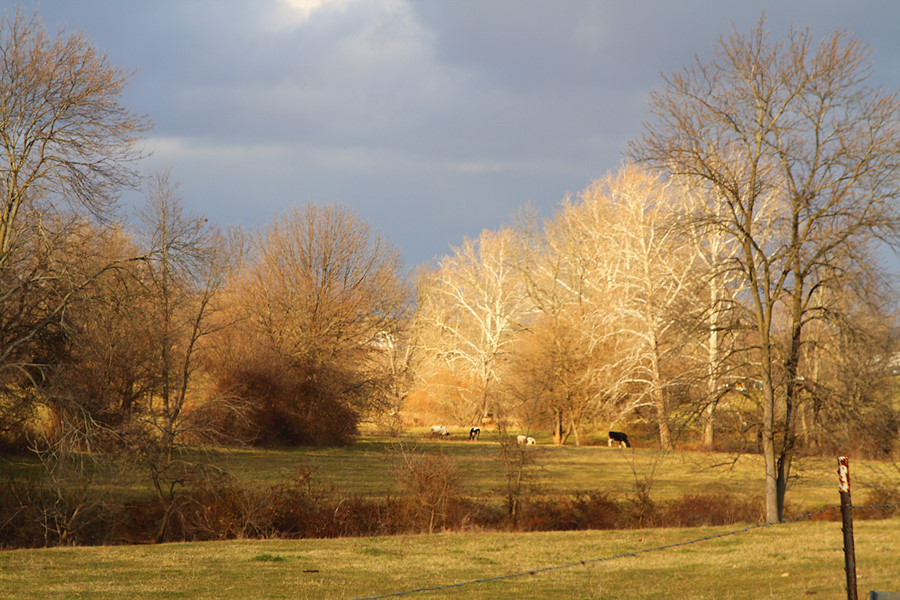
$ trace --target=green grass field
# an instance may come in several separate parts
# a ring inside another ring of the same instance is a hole
[[[602,491],[619,500],[633,494],[636,480],[652,480],[651,495],[655,501],[664,501],[690,494],[705,493],[730,493],[762,496],[764,468],[762,456],[688,451],[663,454],[653,449],[637,448],[622,450],[600,446],[558,446],[542,443],[527,449],[535,458],[528,474],[537,494],[542,490],[560,492]],[[317,485],[336,488],[347,494],[379,496],[398,491],[397,472],[401,461],[396,451],[396,439],[363,435],[356,444],[344,447],[309,447],[278,450],[248,449],[216,449],[207,452],[200,460],[225,469],[239,479],[270,485],[277,484],[309,468]],[[402,441],[406,449],[416,452],[443,452],[454,459],[459,468],[465,493],[478,498],[495,497],[505,485],[506,474],[496,437],[489,432],[477,443],[464,440],[461,431],[449,442],[431,439],[422,431],[407,432]],[[807,457],[795,459],[787,500],[789,514],[797,514],[826,505],[838,504],[836,458]],[[851,456],[851,479],[856,503],[863,501],[868,491],[879,486],[900,487],[900,469],[893,465],[876,461],[855,460]],[[115,478],[97,481],[112,494],[139,495],[149,487],[138,476],[118,473]],[[40,472],[35,460],[13,459],[8,462],[0,459],[0,476],[6,477],[11,473],[35,475]]]
[[[343,598],[368,597],[480,579],[501,579],[403,596],[413,598],[801,598],[845,598],[842,541],[840,523],[803,521],[767,527],[652,552],[645,550],[739,530],[749,525],[677,529],[520,533],[476,532],[370,538],[247,541],[0,551],[0,598],[45,599],[74,598],[165,598],[206,599]],[[659,453],[651,449],[616,450],[605,447],[540,446],[526,448],[535,458],[531,471],[536,495],[547,489],[557,492],[602,491],[622,500],[634,494],[635,479],[652,479],[651,498],[663,502],[688,494],[725,492],[762,497],[763,464],[760,456],[694,452]],[[303,469],[311,469],[318,485],[336,487],[346,493],[379,496],[397,491],[397,440],[370,436],[349,447],[278,450],[219,449],[204,456],[244,480],[274,485]],[[497,498],[506,480],[498,443],[489,434],[480,442],[430,440],[420,432],[410,432],[402,443],[416,452],[443,452],[455,459],[462,474],[465,493],[480,498]],[[888,520],[855,522],[860,598],[870,589],[900,590],[900,517]],[[804,458],[797,462],[788,499],[788,517],[838,503],[836,458]],[[868,491],[879,486],[900,486],[900,471],[892,464],[850,459],[855,505],[864,505]],[[141,482],[126,479],[109,484],[110,494],[141,494]],[[0,471],[33,472],[33,463],[0,464]],[[504,576],[534,570],[535,574],[508,578]]]
[[[531,471],[531,481],[538,489],[572,492],[601,490],[620,500],[634,493],[635,479],[652,479],[651,494],[654,500],[663,501],[689,494],[726,493],[758,495],[762,503],[764,467],[762,456],[696,452],[677,452],[662,454],[652,449],[612,449],[605,446],[556,446],[542,444],[528,448],[535,458]],[[274,485],[302,468],[310,469],[315,480],[326,486],[334,486],[349,494],[378,495],[396,491],[395,473],[400,461],[394,449],[397,441],[372,436],[363,438],[355,445],[342,448],[305,448],[285,450],[224,450],[216,452],[210,459],[238,475]],[[409,448],[422,452],[445,452],[458,462],[466,494],[482,498],[495,496],[505,484],[505,467],[500,457],[499,446],[491,436],[484,436],[480,442],[430,440],[422,434],[410,434],[402,441]],[[788,513],[796,514],[827,505],[838,504],[836,458],[809,457],[796,460],[787,497]],[[900,471],[892,465],[871,461],[856,461],[851,458],[851,478],[857,503],[864,499],[868,490],[880,486],[900,486]]]
[[[574,566],[405,596],[411,598],[538,598],[581,599],[618,598],[640,599],[803,598],[836,599],[845,597],[841,525],[837,523],[801,522],[762,528],[683,546],[618,558],[612,557],[732,531],[739,527],[586,532],[446,534],[369,538],[284,541],[248,541],[7,551],[0,554],[0,597],[28,600],[70,598],[99,599],[331,599],[369,597],[570,565]],[[900,542],[900,519],[856,522],[855,527],[860,598],[870,589],[900,590],[900,566],[897,549]]]

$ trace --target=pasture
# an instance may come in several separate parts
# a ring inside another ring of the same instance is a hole
[[[665,453],[649,448],[616,449],[605,446],[554,446],[539,438],[539,445],[525,449],[534,459],[529,468],[529,480],[536,495],[548,490],[570,493],[599,490],[621,500],[634,494],[636,481],[649,481],[652,499],[664,501],[687,495],[725,493],[763,497],[764,462],[760,455],[698,452],[692,451]],[[318,483],[351,494],[378,496],[396,491],[396,474],[401,462],[396,451],[398,439],[364,435],[357,443],[347,447],[274,450],[225,449],[216,451],[208,458],[241,478],[249,478],[262,483],[275,484],[302,468],[309,469]],[[505,484],[506,473],[495,435],[483,434],[480,442],[468,442],[462,432],[456,432],[453,441],[432,440],[423,432],[409,432],[400,440],[410,452],[445,453],[458,463],[465,493],[480,500],[494,497]],[[827,505],[838,504],[836,458],[800,457],[795,462],[787,498],[789,516]],[[856,461],[851,456],[851,477],[855,503],[860,504],[870,490],[882,487],[900,487],[900,468],[877,461]]]
[[[620,598],[624,589],[628,598],[843,598],[844,582],[841,523],[805,520],[773,526],[755,527],[753,523],[710,527],[526,533],[470,530],[423,535],[290,540],[280,539],[12,550],[0,551],[0,598],[44,599],[69,598],[178,598],[191,599],[362,598],[481,579],[494,580],[402,596],[413,598]],[[273,486],[307,470],[318,488],[376,498],[399,493],[398,472],[403,470],[399,443],[407,453],[447,455],[457,465],[464,494],[481,501],[501,503],[507,470],[497,438],[486,431],[479,442],[470,442],[456,430],[450,442],[430,438],[425,431],[408,431],[402,439],[366,435],[350,446],[337,448],[255,449],[212,449],[192,457],[223,468],[238,480]],[[652,501],[662,503],[693,494],[725,494],[762,499],[763,462],[759,455],[694,452],[661,453],[651,448],[616,449],[603,446],[552,446],[539,437],[539,445],[517,448],[532,458],[527,468],[530,497],[599,491],[623,502],[634,497],[641,483],[647,484]],[[855,521],[860,596],[869,589],[900,590],[897,549],[900,544],[900,518]],[[797,461],[788,496],[787,518],[838,503],[836,458],[805,457]],[[894,464],[850,459],[854,505],[864,505],[873,489],[900,488],[900,472]],[[112,496],[141,496],[148,490],[135,473],[120,473],[117,478],[99,482]],[[35,462],[20,460],[0,464],[2,475],[39,473]],[[702,541],[659,550],[654,549],[693,540]]]
[[[808,598],[837,599],[845,597],[841,527],[835,522],[798,522],[758,529],[678,547],[603,561],[592,560],[654,548],[731,531],[738,527],[573,532],[446,534],[386,537],[302,540],[244,540],[210,543],[19,550],[0,552],[0,597],[33,600],[76,598],[97,600],[178,598],[187,600],[340,599],[359,598],[496,577],[576,563],[570,567],[405,596],[414,599],[439,598],[552,598],[581,600],[626,597],[632,599]],[[897,549],[900,538],[900,518],[877,521],[858,521],[855,525],[860,598],[870,589],[900,590]]]

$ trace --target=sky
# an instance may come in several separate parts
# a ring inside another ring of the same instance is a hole
[[[549,217],[566,194],[576,195],[594,180],[621,166],[628,142],[641,134],[650,91],[662,87],[662,76],[712,56],[716,41],[734,29],[747,33],[764,13],[773,38],[782,39],[791,27],[808,28],[817,39],[840,28],[872,47],[872,81],[889,92],[900,88],[900,2],[865,0],[544,0],[27,0],[18,4],[28,15],[36,10],[48,31],[83,32],[115,66],[133,73],[122,100],[131,111],[148,115],[155,125],[145,140],[144,173],[168,169],[189,210],[223,226],[262,227],[292,207],[311,203],[343,205],[359,214],[401,249],[409,268],[436,259],[485,229],[497,230],[528,206]],[[6,15],[16,12],[15,1],[1,0]],[[125,196],[126,205],[139,199]]]

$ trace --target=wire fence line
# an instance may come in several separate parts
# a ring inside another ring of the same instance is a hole
[[[427,592],[458,588],[478,584],[511,579],[582,566],[586,566],[592,563],[599,563],[656,552],[736,535],[763,528],[776,526],[798,521],[809,519],[819,514],[835,509],[840,510],[840,505],[830,505],[816,511],[774,523],[759,523],[739,529],[685,541],[608,556],[580,560],[558,565],[537,568],[525,571],[428,587],[423,587],[373,596],[357,597],[352,600],[378,600]],[[900,507],[900,501],[889,504],[882,504],[851,507],[856,510],[887,509]]]

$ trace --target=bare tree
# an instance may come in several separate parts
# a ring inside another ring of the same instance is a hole
[[[589,345],[581,327],[586,324],[570,311],[553,316],[541,315],[530,321],[528,328],[519,333],[504,369],[503,393],[508,397],[507,410],[518,415],[518,422],[526,428],[526,433],[540,425],[548,426],[555,444],[564,445],[570,436],[574,436],[576,446],[580,445],[583,428],[592,422],[603,407],[608,388],[604,388],[598,374],[607,358],[600,352],[591,352],[596,346]]]
[[[217,327],[211,319],[218,290],[222,288],[229,263],[228,244],[200,218],[185,215],[174,187],[163,172],[153,178],[144,219],[148,247],[145,261],[131,261],[129,268],[110,269],[90,281],[67,310],[60,343],[59,365],[37,387],[55,419],[49,440],[54,452],[44,452],[44,465],[56,464],[75,450],[125,450],[124,456],[137,461],[147,474],[164,513],[156,539],[164,540],[169,522],[184,501],[181,491],[188,478],[206,469],[177,453],[186,443],[202,439],[196,425],[203,423],[195,378],[200,341]],[[88,264],[81,271],[134,252],[130,240],[122,241],[110,230],[101,232],[72,254]]]
[[[837,30],[815,47],[809,30],[791,30],[784,42],[771,42],[763,18],[748,36],[735,31],[718,42],[716,56],[666,78],[663,90],[652,93],[650,104],[655,118],[630,148],[631,154],[711,190],[721,210],[702,213],[702,220],[734,240],[741,250],[730,263],[740,274],[748,292],[742,297],[757,338],[756,367],[764,398],[763,437],[767,520],[781,521],[795,447],[796,404],[801,387],[797,376],[808,324],[828,315],[829,309],[812,301],[818,289],[843,287],[857,269],[872,271],[867,250],[876,238],[894,238],[899,221],[896,204],[900,167],[900,103],[895,95],[886,95],[865,85],[870,69],[868,47]],[[778,312],[788,315],[788,337],[782,345],[774,334]],[[758,215],[767,206],[775,207],[762,232]]]
[[[185,214],[182,200],[166,172],[156,172],[152,178],[147,193],[147,203],[140,215],[149,249],[148,258],[140,275],[144,293],[146,345],[150,359],[144,404],[134,420],[121,432],[126,447],[134,458],[145,468],[163,512],[156,538],[159,542],[165,539],[171,518],[176,514],[184,501],[180,491],[189,479],[208,470],[208,465],[186,457],[180,451],[188,444],[202,444],[210,441],[203,414],[206,409],[197,390],[197,374],[201,345],[205,339],[223,326],[223,321],[214,317],[221,308],[219,296],[225,285],[235,254],[229,239],[207,223],[207,218]]]
[[[185,412],[198,364],[198,353],[202,340],[223,326],[222,320],[212,318],[219,307],[216,296],[223,290],[234,254],[227,237],[209,225],[206,218],[185,214],[182,200],[166,172],[157,172],[152,178],[146,207],[141,215],[150,247],[149,254],[142,280],[146,293],[149,325],[146,329],[152,354],[153,371],[150,376],[153,386],[145,409],[165,453],[170,456],[183,427],[189,426]]]
[[[672,445],[669,417],[669,396],[679,370],[669,368],[679,356],[684,340],[677,326],[696,280],[693,254],[671,222],[679,198],[669,185],[637,167],[626,167],[586,188],[576,203],[566,201],[553,223],[546,228],[548,243],[544,260],[528,270],[536,304],[561,324],[563,315],[578,322],[573,329],[582,333],[581,352],[594,358],[583,362],[582,389],[591,390],[580,404],[584,409],[589,398],[602,401],[609,416],[646,406],[653,407],[662,447],[670,449]]]
[[[76,274],[64,270],[70,263],[59,259],[62,242],[71,238],[86,217],[110,217],[118,191],[137,182],[133,162],[141,156],[134,143],[149,127],[146,120],[127,111],[119,102],[128,75],[112,66],[82,35],[60,33],[50,39],[36,16],[29,18],[18,12],[14,18],[0,17],[0,243],[0,377],[10,397],[22,388],[21,378],[34,377],[31,343],[56,320],[82,289],[110,265],[100,265],[93,271]],[[3,405],[4,421],[9,414],[7,405]],[[56,283],[67,279],[66,288]],[[55,294],[44,293],[51,286]]]
[[[496,386],[500,377],[501,367],[517,332],[530,308],[517,267],[519,249],[514,231],[506,229],[497,232],[484,231],[478,239],[467,239],[449,256],[444,257],[435,272],[425,280],[419,293],[420,299],[416,321],[418,328],[417,339],[423,354],[429,355],[437,368],[445,368],[460,375],[459,379],[471,385],[471,398],[467,406],[468,418],[478,424],[487,413],[494,411]]]
[[[705,374],[705,390],[701,404],[703,428],[702,440],[706,450],[713,450],[715,443],[715,420],[716,410],[730,392],[744,385],[742,374],[736,370],[733,359],[739,350],[737,321],[741,313],[738,309],[738,300],[743,289],[740,275],[731,264],[740,249],[735,239],[722,230],[694,217],[698,213],[720,214],[723,208],[715,199],[715,193],[707,188],[700,188],[690,182],[676,179],[673,183],[680,201],[675,209],[673,218],[685,241],[690,245],[698,266],[700,283],[695,304],[700,310],[688,311],[698,322],[695,341],[706,365]],[[757,218],[764,218],[765,212],[761,211]],[[762,223],[759,231],[767,231]]]
[[[622,402],[625,396],[620,386],[625,365],[616,349],[620,331],[605,318],[617,295],[614,282],[604,275],[604,265],[615,253],[606,236],[598,233],[600,211],[593,211],[597,206],[565,200],[555,217],[540,225],[533,216],[522,219],[520,235],[524,241],[517,265],[535,314],[528,319],[527,326],[516,337],[505,387],[524,414],[526,423],[535,423],[535,416],[547,420],[555,443],[563,445],[572,434],[578,446],[582,430],[599,418],[614,420],[614,415],[629,412]]]
[[[135,173],[129,165],[140,156],[134,145],[139,136],[149,127],[146,120],[130,113],[118,101],[127,81],[126,73],[113,67],[81,34],[67,35],[61,31],[54,40],[48,38],[36,15],[29,19],[19,12],[13,20],[5,16],[0,21],[0,124],[0,144],[2,148],[3,208],[0,218],[0,259],[4,259],[14,247],[32,212],[43,213],[53,208],[54,197],[81,207],[96,215],[107,214],[119,188],[135,182]]]
[[[670,389],[686,375],[683,362],[678,369],[666,368],[682,357],[685,339],[679,332],[678,326],[693,294],[692,286],[696,284],[696,256],[672,221],[676,206],[682,199],[675,194],[675,189],[651,173],[629,166],[591,188],[592,202],[602,201],[599,196],[606,195],[610,222],[609,235],[618,249],[611,277],[617,281],[622,294],[612,315],[633,341],[636,361],[630,380],[641,385],[655,410],[661,446],[664,450],[672,449],[671,425],[669,421]]]
[[[396,332],[384,332],[379,342],[383,348],[382,359],[378,368],[385,373],[385,380],[378,393],[378,401],[373,403],[372,417],[386,427],[388,433],[393,436],[399,435],[402,425],[401,411],[408,397],[415,387],[415,378],[416,348],[411,342],[412,323],[403,318]]]
[[[807,448],[832,452],[851,452],[855,455],[887,458],[892,455],[900,428],[900,412],[892,402],[896,387],[894,366],[891,359],[897,348],[896,315],[885,311],[879,296],[842,293],[837,295],[823,287],[813,300],[826,307],[834,318],[816,320],[808,326],[799,369],[797,403],[799,441]]]
[[[45,352],[42,362],[46,364],[40,388],[40,400],[46,404],[54,420],[49,435],[74,450],[92,449],[114,428],[129,420],[149,392],[152,385],[152,353],[150,347],[147,296],[141,281],[142,263],[135,261],[105,272],[91,281],[66,310],[65,319],[59,326],[46,328],[57,341],[56,355],[52,357]],[[86,274],[95,271],[99,266],[141,254],[131,235],[119,228],[101,228],[85,224],[85,233],[79,245],[71,248],[67,255],[82,257],[83,266],[70,268]]]
[[[409,307],[410,293],[402,274],[402,260],[398,250],[357,215],[344,208],[309,205],[289,211],[258,236],[242,289],[245,309],[253,330],[272,357],[291,371],[297,385],[280,393],[287,396],[278,400],[282,416],[298,425],[293,432],[285,431],[285,442],[315,441],[315,427],[326,431],[331,420],[344,428],[340,437],[329,442],[346,441],[344,434],[353,435],[360,414],[389,397],[390,360],[384,358],[400,335]]]

